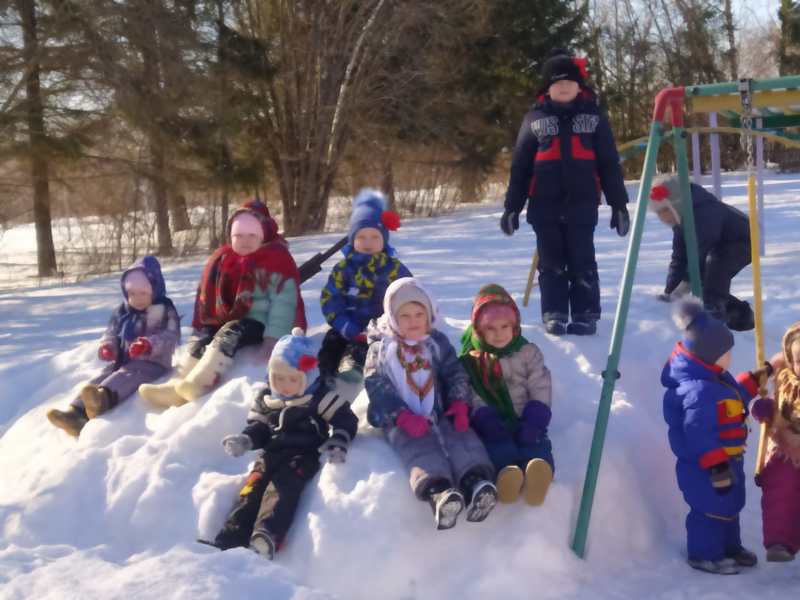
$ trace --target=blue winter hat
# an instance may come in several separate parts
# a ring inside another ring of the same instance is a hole
[[[315,380],[318,361],[314,349],[314,343],[311,338],[305,336],[301,328],[295,326],[290,335],[282,336],[274,346],[268,364],[270,387],[274,389],[272,378],[274,372],[290,370],[301,373],[305,376],[304,390]]]
[[[386,201],[384,195],[375,189],[365,188],[360,190],[355,199],[349,225],[348,236],[348,243],[352,246],[354,238],[358,231],[365,228],[376,228],[383,234],[384,246],[388,246],[389,231],[393,231],[400,227],[400,219],[397,213],[385,209]]]
[[[713,364],[734,346],[734,339],[733,335],[725,323],[711,316],[697,299],[690,299],[678,304],[673,316],[676,325],[684,331],[684,336],[682,341],[684,348],[708,364]]]
[[[162,300],[166,297],[166,288],[159,261],[155,256],[148,255],[133,264],[122,273],[120,280],[120,284],[123,296],[128,300],[128,295],[125,284],[126,277],[134,271],[139,271],[143,272],[150,284],[152,289],[152,302],[156,302]]]

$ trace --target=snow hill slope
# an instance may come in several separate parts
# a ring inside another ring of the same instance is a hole
[[[354,404],[363,424],[344,466],[327,465],[308,487],[285,549],[272,564],[243,548],[223,553],[194,542],[195,538],[213,536],[233,502],[254,455],[229,459],[219,443],[224,435],[241,431],[252,391],[264,378],[263,356],[247,351],[221,387],[198,402],[158,412],[136,396],[103,418],[90,422],[77,442],[49,425],[44,415],[49,408],[66,405],[79,386],[97,370],[96,342],[120,294],[116,276],[76,284],[0,295],[0,599],[223,598],[388,598],[661,598],[786,597],[800,582],[797,565],[763,564],[737,577],[722,578],[692,571],[684,563],[684,504],[674,481],[674,466],[661,413],[660,370],[678,336],[667,306],[654,300],[663,285],[672,234],[649,214],[643,245],[595,504],[586,561],[577,560],[569,548],[585,470],[627,244],[608,228],[609,211],[603,207],[596,237],[604,313],[597,336],[589,339],[546,336],[539,321],[538,294],[524,311],[524,334],[541,346],[554,379],[554,415],[551,431],[557,467],[556,479],[544,507],[499,506],[482,525],[461,520],[454,530],[437,533],[428,507],[412,498],[402,466],[379,434],[366,424],[364,394]],[[468,321],[472,298],[482,284],[493,281],[503,284],[521,301],[535,237],[525,225],[509,240],[498,231],[499,205],[461,210],[440,218],[407,222],[392,238],[401,258],[437,297],[454,345]],[[800,176],[774,176],[767,179],[767,255],[763,260],[766,352],[776,352],[784,328],[800,317],[800,238]],[[169,292],[188,324],[200,262],[164,267]],[[760,491],[749,482],[749,501],[742,518],[744,542],[762,557]],[[313,333],[320,339],[324,328],[317,300],[326,275],[319,275],[303,289]],[[733,371],[754,366],[753,333],[736,334]],[[291,240],[298,262],[336,240],[336,234]],[[727,201],[746,209],[744,177],[727,174],[724,187]],[[749,268],[736,279],[733,293],[750,300]],[[757,433],[753,430],[747,468],[752,472]]]

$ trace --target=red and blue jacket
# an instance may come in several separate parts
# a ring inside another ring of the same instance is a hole
[[[585,88],[573,102],[562,105],[552,102],[548,96],[541,96],[524,118],[517,138],[512,161],[510,178],[504,208],[519,214],[530,198],[526,219],[535,227],[551,223],[566,222],[571,224],[596,225],[601,189],[610,206],[624,206],[628,201],[618,153],[608,119],[600,112],[594,93]]]
[[[745,502],[743,459],[748,431],[746,424],[749,403],[757,393],[757,382],[750,372],[741,373],[736,379],[719,366],[706,363],[684,348],[679,341],[661,374],[661,383],[666,389],[663,399],[663,413],[669,429],[668,435],[671,448],[677,459],[676,471],[679,485],[686,501],[693,509],[717,516],[732,517],[740,512]],[[711,487],[710,468],[729,462],[736,481],[731,492],[720,495]]]

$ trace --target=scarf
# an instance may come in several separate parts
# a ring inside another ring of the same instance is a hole
[[[528,341],[523,335],[516,335],[509,344],[499,349],[492,346],[483,341],[474,330],[473,325],[469,325],[462,336],[459,357],[469,376],[472,388],[488,405],[494,407],[505,422],[510,425],[514,425],[518,420],[508,388],[503,375],[500,359],[508,356],[520,350]]]
[[[130,306],[127,301],[122,305],[117,321],[117,334],[120,339],[120,344],[123,354],[127,355],[131,343],[147,333],[148,318],[148,314],[153,306],[164,305],[163,315],[159,326],[159,330],[165,329],[167,320],[169,313],[169,309],[175,310],[174,305],[170,299],[166,297],[153,302],[149,307],[144,310],[137,310]]]
[[[434,407],[435,395],[434,374],[432,364],[432,356],[424,340],[412,342],[393,337],[389,343],[386,356],[389,363],[390,375],[401,398],[410,410],[415,414],[427,417],[432,414]]]

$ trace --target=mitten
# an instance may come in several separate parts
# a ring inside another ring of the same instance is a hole
[[[355,337],[354,336],[353,341],[358,343],[362,343],[366,344],[368,340],[367,337],[366,333],[361,333]]]
[[[409,436],[413,438],[418,438],[423,436],[429,432],[429,423],[426,417],[417,415],[404,408],[398,415],[395,422],[397,426],[401,429]]]
[[[773,420],[775,409],[775,403],[773,399],[769,398],[759,398],[750,406],[750,413],[753,417],[755,419],[760,422],[769,422]]]
[[[481,406],[472,413],[471,424],[481,438],[487,441],[494,442],[510,438],[510,433],[494,407],[486,406]]]
[[[771,377],[774,371],[771,363],[766,360],[760,368],[750,372],[754,380],[760,385],[763,379],[765,381]]]
[[[735,476],[727,461],[711,467],[710,472],[710,478],[712,486],[717,493],[721,495],[730,492],[735,481]]]
[[[325,462],[335,464],[343,464],[346,460],[347,448],[343,445],[341,441],[335,438],[329,438],[318,448],[320,455],[320,462]]]
[[[359,325],[349,319],[340,329],[340,333],[348,340],[352,340],[362,333],[362,329]]]
[[[610,226],[611,229],[616,229],[619,236],[622,237],[626,236],[630,227],[630,217],[627,208],[624,204],[617,207],[612,207],[612,212]]]
[[[452,417],[453,425],[456,432],[465,432],[469,427],[469,406],[464,400],[456,400],[451,402],[449,409],[443,415]]]
[[[242,455],[253,448],[252,440],[247,434],[233,434],[223,437],[222,444],[226,453],[233,457],[238,457]]]
[[[520,444],[527,445],[532,445],[536,443],[546,430],[551,419],[551,410],[549,406],[537,400],[532,400],[526,404],[520,417],[520,426],[517,433],[517,439]]]
[[[515,231],[519,229],[519,214],[510,210],[506,210],[501,217],[500,226],[503,233],[510,237]]]
[[[107,343],[103,343],[100,347],[98,351],[98,357],[104,361],[111,362],[115,360],[117,355],[116,350],[113,344]]]
[[[152,351],[152,346],[150,342],[145,338],[139,337],[132,343],[129,349],[129,354],[131,358],[137,358],[144,355],[149,355]]]

